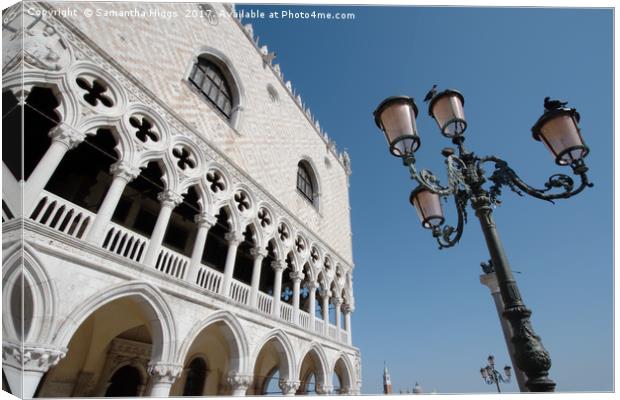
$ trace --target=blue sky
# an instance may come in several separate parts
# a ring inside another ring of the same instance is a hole
[[[362,350],[363,393],[380,393],[383,362],[388,362],[395,391],[411,389],[417,380],[425,390],[446,393],[494,392],[494,388],[483,384],[478,371],[492,352],[501,366],[509,360],[489,290],[479,283],[480,262],[488,258],[481,232],[472,210],[459,246],[439,251],[429,232],[422,229],[407,196],[414,185],[399,160],[388,154],[386,143],[373,122],[372,111],[387,96],[403,94],[415,97],[421,112],[417,119],[422,145],[417,154],[418,166],[430,168],[446,181],[440,150],[451,143],[440,135],[422,100],[430,86],[459,89],[464,95],[468,125],[466,146],[480,155],[496,155],[508,161],[526,182],[539,187],[554,173],[570,173],[570,169],[558,167],[542,144],[531,139],[530,128],[542,113],[545,95],[565,99],[580,112],[583,136],[591,151],[587,159],[594,187],[576,197],[553,204],[504,191],[503,203],[494,216],[526,304],[533,310],[533,325],[553,359],[550,374],[560,391],[612,391],[613,308],[612,141],[613,127],[612,10],[604,9],[272,6],[240,5],[236,9],[353,12],[357,17],[351,21],[244,19],[254,25],[255,34],[277,54],[276,62],[340,149],[348,148],[353,166],[350,190],[355,268],[354,281],[357,308],[352,321],[354,344]],[[456,220],[451,202],[444,208],[449,222]],[[518,390],[513,382],[503,388],[508,391]]]

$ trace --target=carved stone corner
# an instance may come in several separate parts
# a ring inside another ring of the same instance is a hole
[[[50,368],[58,364],[62,358],[66,355],[67,349],[61,349],[53,347],[32,345],[22,345],[7,342],[3,342],[2,347],[2,354],[3,362],[14,367],[28,371],[46,372]]]

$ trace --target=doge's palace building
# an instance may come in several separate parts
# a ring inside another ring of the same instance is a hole
[[[267,47],[258,44],[250,24],[242,25],[227,4],[81,3],[21,3],[3,11],[3,343],[3,388],[21,397],[155,396],[356,393],[360,393],[360,352],[352,346],[353,270],[348,191],[349,157],[339,152],[275,62]]]

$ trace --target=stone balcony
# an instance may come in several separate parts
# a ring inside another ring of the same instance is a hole
[[[201,262],[194,278],[190,272],[190,258],[162,245],[152,268],[142,263],[150,239],[111,221],[105,231],[104,239],[99,250],[107,253],[121,265],[130,265],[153,269],[152,273],[157,274],[171,284],[181,287],[188,287],[216,300],[225,302],[244,309],[251,310],[266,319],[293,326],[308,333],[347,345],[352,345],[350,332],[300,309],[295,310],[293,306],[283,301],[279,301],[279,311],[274,309],[274,297],[259,290],[254,294],[251,286],[233,279],[227,294],[222,293],[224,274]],[[73,242],[83,251],[89,251],[94,245],[85,240],[97,215],[47,191],[42,191],[35,203],[35,207],[23,224],[27,232],[29,227],[44,235],[58,235]],[[19,229],[18,218],[4,225],[5,233]]]

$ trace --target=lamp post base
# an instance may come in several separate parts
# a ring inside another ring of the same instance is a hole
[[[541,342],[540,337],[535,334],[530,321],[531,311],[524,305],[517,285],[514,279],[493,219],[490,200],[487,193],[478,188],[479,192],[472,198],[472,204],[480,223],[495,271],[497,277],[500,293],[505,306],[504,315],[510,323],[513,333],[512,342],[514,346],[514,358],[518,368],[526,374],[528,379],[526,385],[531,392],[554,392],[556,384],[548,376],[548,371],[551,366],[551,359]]]

